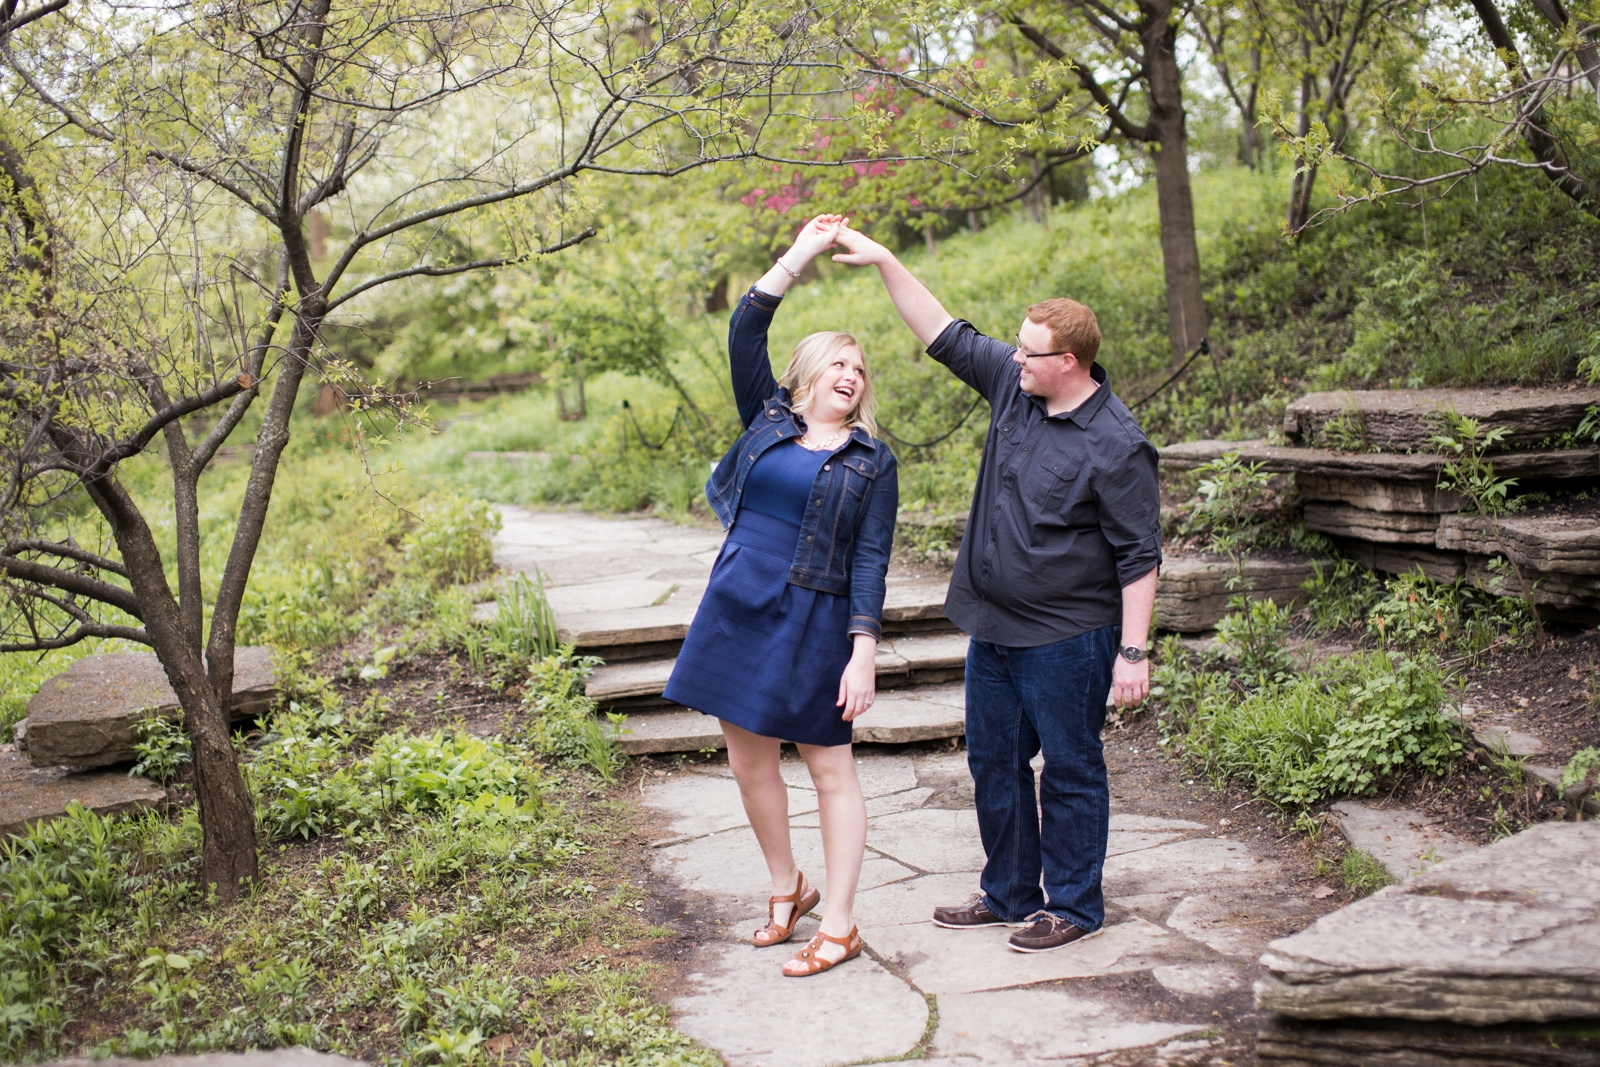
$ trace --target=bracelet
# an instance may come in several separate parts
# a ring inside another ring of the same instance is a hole
[[[787,273],[795,280],[798,280],[800,274],[788,267],[781,256],[776,259],[776,265],[783,269]]]

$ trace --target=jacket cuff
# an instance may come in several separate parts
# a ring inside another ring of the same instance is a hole
[[[846,635],[852,636],[859,633],[867,635],[881,642],[882,636],[881,626],[878,620],[869,616],[856,615],[851,617]]]
[[[752,285],[746,297],[749,302],[756,306],[769,311],[775,311],[784,297],[767,293]]]

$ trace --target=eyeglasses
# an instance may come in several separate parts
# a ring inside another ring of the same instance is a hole
[[[1052,356],[1057,356],[1073,354],[1070,350],[1034,353],[1024,351],[1024,347],[1019,333],[1016,338],[1016,351],[1025,359]]]

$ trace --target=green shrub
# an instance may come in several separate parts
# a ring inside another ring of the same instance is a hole
[[[492,539],[501,526],[498,514],[486,501],[457,497],[426,501],[417,510],[418,525],[403,537],[402,548],[407,572],[437,586],[474,582],[493,570]]]
[[[1162,677],[1168,745],[1176,742],[1185,757],[1213,776],[1238,779],[1278,806],[1303,808],[1329,796],[1367,794],[1411,769],[1442,774],[1461,749],[1441,708],[1446,696],[1442,678],[1432,667],[1394,653],[1377,652],[1332,659],[1280,683],[1266,685],[1242,696],[1230,686],[1206,679],[1179,684]]]

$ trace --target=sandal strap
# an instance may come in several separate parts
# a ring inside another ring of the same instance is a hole
[[[820,930],[816,932],[812,942],[803,951],[809,951],[812,945],[816,943],[819,948],[818,941],[826,941],[850,949],[858,940],[858,927],[852,927],[851,931],[842,938],[831,936]]]
[[[809,887],[804,876],[803,872],[797,871],[797,888],[793,893],[785,895],[776,895],[769,897],[769,916],[773,906],[783,903],[798,904],[805,894]]]

